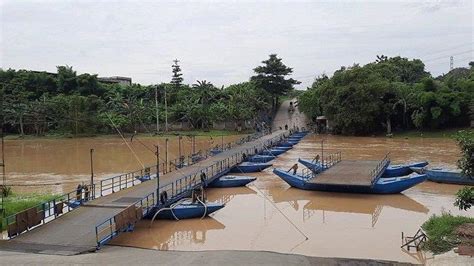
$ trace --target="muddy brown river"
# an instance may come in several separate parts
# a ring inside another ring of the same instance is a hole
[[[246,187],[208,190],[208,200],[226,203],[226,207],[207,218],[177,221],[157,220],[151,227],[149,219],[141,221],[134,232],[121,234],[112,244],[163,250],[261,250],[317,256],[333,257],[369,258],[418,263],[423,262],[425,253],[407,253],[400,249],[402,232],[412,236],[424,221],[434,214],[439,214],[444,211],[456,214],[473,215],[473,212],[462,212],[453,207],[454,195],[461,186],[425,182],[400,194],[392,195],[373,195],[334,193],[300,190],[292,188],[272,173],[272,168],[264,171],[253,175],[258,179]],[[140,168],[140,164],[121,140],[116,138],[93,138],[95,139],[7,141],[7,158],[8,182],[14,184],[29,184],[33,186],[14,188],[23,191],[51,191],[58,192],[71,190],[81,181],[89,180],[89,148],[95,148],[94,161],[97,175],[103,177]],[[393,162],[428,160],[431,165],[454,167],[460,152],[452,139],[398,139],[324,136],[325,154],[341,150],[343,159],[381,159],[388,151]],[[288,169],[300,158],[312,158],[320,149],[321,136],[310,135],[293,148],[273,161],[274,167]],[[146,164],[154,164],[155,156],[139,144],[133,143],[139,159]],[[200,149],[220,143],[219,137],[212,144],[207,136],[198,141]],[[151,147],[156,139],[146,138],[142,141]],[[177,149],[176,143],[169,147],[176,155]],[[225,141],[236,140],[239,136],[227,137]],[[190,151],[189,140],[186,145]]]

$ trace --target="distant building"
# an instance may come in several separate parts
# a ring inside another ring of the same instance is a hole
[[[113,76],[109,77],[99,77],[97,78],[99,82],[111,84],[130,85],[132,84],[132,78],[126,77],[116,76]],[[58,75],[59,74],[50,72],[42,71],[37,71],[33,70],[30,72],[39,73],[44,73],[50,75],[54,77],[57,77]]]
[[[132,83],[132,79],[128,77],[114,76],[110,77],[98,77],[98,81],[104,83],[114,84],[127,85],[131,85]]]

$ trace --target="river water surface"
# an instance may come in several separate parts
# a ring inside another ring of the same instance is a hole
[[[121,234],[111,244],[163,250],[260,250],[328,257],[370,258],[419,263],[423,261],[424,254],[418,253],[408,254],[400,249],[402,232],[412,236],[424,221],[434,214],[439,214],[444,211],[456,214],[462,213],[453,206],[454,195],[461,186],[425,182],[400,194],[392,195],[375,195],[332,193],[300,190],[291,188],[268,169],[260,173],[252,174],[258,179],[246,187],[225,189],[208,189],[208,197],[210,201],[226,202],[226,207],[207,218],[177,221],[155,221],[151,227],[149,219],[141,221],[134,232]],[[9,182],[19,184],[38,184],[52,182],[62,183],[58,185],[24,188],[29,191],[43,191],[51,189],[56,192],[71,189],[80,181],[87,181],[89,177],[89,148],[95,148],[96,169],[100,176],[105,176],[137,169],[141,166],[120,139],[100,139],[13,141],[7,143]],[[324,136],[325,154],[341,150],[343,159],[381,159],[388,151],[393,162],[428,160],[433,165],[455,167],[459,151],[454,141],[449,139],[400,139]],[[309,135],[293,148],[273,161],[274,167],[288,169],[300,158],[312,158],[320,149],[321,136]],[[154,162],[154,155],[139,144],[134,144],[139,158],[148,165]],[[207,138],[202,138],[199,145],[202,149],[218,143],[221,139],[215,139],[212,145]],[[155,139],[144,139],[151,147]],[[226,141],[239,139],[235,136],[226,138]],[[176,155],[176,145],[173,150]]]
[[[332,193],[300,190],[292,188],[272,173],[272,168],[253,175],[258,179],[247,187],[226,189],[208,189],[208,196],[210,201],[226,202],[226,207],[208,218],[178,221],[156,221],[150,226],[150,220],[142,221],[134,232],[122,234],[112,244],[164,250],[261,250],[329,257],[371,258],[418,263],[425,261],[424,254],[420,253],[408,254],[400,249],[402,232],[412,236],[424,221],[434,214],[439,214],[444,211],[456,214],[462,213],[453,206],[454,195],[460,186],[426,182],[397,195],[373,195]],[[454,167],[459,154],[458,148],[452,140],[444,139],[397,139],[341,137],[324,137],[325,152],[341,151],[344,159],[381,159],[389,150],[393,162],[429,160],[432,165]],[[274,167],[288,169],[299,157],[310,158],[320,151],[320,136],[307,136],[302,142],[286,153],[274,160]]]

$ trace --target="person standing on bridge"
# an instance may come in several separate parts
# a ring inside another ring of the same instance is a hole
[[[291,172],[289,171],[293,170],[293,175],[296,175],[298,168],[298,164],[296,163],[286,172]]]
[[[200,176],[202,186],[205,187],[207,187],[207,177],[206,173],[202,172]]]

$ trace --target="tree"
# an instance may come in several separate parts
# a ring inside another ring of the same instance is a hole
[[[300,82],[291,78],[287,79],[285,77],[292,74],[293,70],[282,63],[282,59],[278,58],[276,54],[270,54],[269,59],[261,62],[265,65],[256,67],[254,71],[257,75],[251,77],[251,81],[255,82],[256,85],[271,94],[273,98],[272,103],[272,109],[275,111],[278,103],[278,97],[286,94],[293,89],[293,85],[300,84]]]
[[[182,84],[183,80],[180,66],[179,65],[179,60],[175,59],[174,62],[174,64],[172,66],[172,74],[173,72],[172,78],[170,83],[173,84],[174,87],[178,89]]]
[[[201,128],[208,129],[210,120],[210,102],[218,95],[217,88],[211,83],[204,80],[202,81],[196,81],[196,83],[192,85],[195,95],[201,105],[200,110],[200,114]]]
[[[461,130],[456,135],[456,139],[460,148],[462,153],[461,157],[458,161],[458,165],[464,175],[470,178],[474,178],[474,130]]]
[[[57,66],[57,75],[58,91],[64,93],[70,93],[76,91],[77,87],[77,82],[76,71],[73,70],[72,67],[65,65],[67,66]]]
[[[474,187],[468,187],[466,186],[458,191],[456,194],[456,199],[454,203],[454,205],[458,207],[461,210],[465,210],[465,211],[471,208],[474,203]]]

